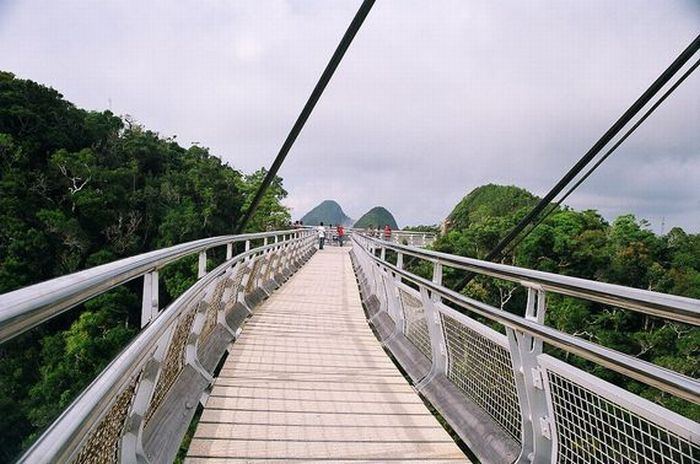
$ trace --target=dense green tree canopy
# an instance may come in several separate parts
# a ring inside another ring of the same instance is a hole
[[[333,225],[341,224],[345,226],[351,225],[353,221],[344,212],[339,204],[333,200],[325,200],[304,215],[301,219],[304,225],[317,225],[322,222],[326,225],[335,224]]]
[[[357,220],[353,226],[357,228],[368,228],[372,226],[376,228],[384,228],[387,224],[393,230],[399,229],[394,216],[386,208],[379,206],[372,208]]]
[[[172,138],[162,137],[127,118],[120,118],[109,112],[90,112],[75,107],[54,90],[0,71],[0,253],[0,293],[116,259],[199,238],[230,233],[264,174],[263,170],[246,176],[199,146],[182,147]],[[8,462],[39,431],[47,425],[135,334],[139,325],[139,284],[134,282],[103,295],[25,335],[0,346],[0,450],[0,462]],[[281,227],[289,222],[289,212],[280,202],[287,194],[277,177],[250,223],[250,231]],[[163,270],[166,302],[194,281],[194,260],[184,260]]]

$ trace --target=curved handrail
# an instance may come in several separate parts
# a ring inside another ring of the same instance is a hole
[[[544,325],[507,312],[470,298],[431,281],[413,274],[369,253],[368,255],[377,263],[395,274],[429,290],[442,297],[458,305],[498,323],[534,336],[551,345],[600,364],[635,379],[668,392],[679,397],[695,402],[700,402],[700,384],[697,380],[639,359],[573,336]],[[451,263],[444,256],[448,256],[458,261],[460,257],[439,253],[440,257],[436,256],[436,252],[424,253],[436,259],[441,263]],[[415,251],[422,255],[424,250],[406,250],[407,247],[400,247],[402,252]],[[377,244],[390,248],[395,248],[392,244],[381,242]],[[509,266],[503,266],[521,271],[526,270]],[[362,239],[379,242],[368,237]],[[687,299],[698,304],[697,300]],[[696,325],[700,322],[696,319]]]
[[[248,234],[220,236],[193,241],[123,259],[36,284],[0,295],[0,344],[87,300],[122,284],[180,259],[209,249],[234,243],[292,234],[295,230],[288,230]]]
[[[46,462],[62,462],[69,459],[87,434],[101,419],[102,415],[114,398],[132,379],[135,374],[141,369],[151,356],[162,336],[170,329],[181,314],[209,284],[219,277],[228,268],[251,257],[281,245],[294,243],[308,239],[306,235],[283,242],[265,245],[237,255],[218,266],[203,277],[170,304],[161,315],[144,328],[137,336],[72,403],[52,424],[22,457],[21,461],[25,461],[31,456],[37,456]],[[230,237],[244,237],[250,239],[269,237],[271,234],[248,234],[244,236],[219,237],[230,241]]]
[[[589,280],[501,264],[388,242],[370,237],[361,237],[378,246],[439,264],[526,285],[539,286],[543,289],[564,295],[586,299],[640,312],[646,314],[700,326],[700,300]]]
[[[497,265],[481,261],[408,247],[391,244],[363,236],[360,239],[353,237],[359,248],[366,252],[373,261],[396,275],[427,289],[459,306],[506,326],[533,336],[551,345],[594,362],[635,379],[695,403],[700,403],[700,382],[694,379],[656,365],[568,334],[555,329],[475,300],[422,277],[415,275],[388,262],[367,251],[359,241],[363,239],[372,242],[376,245],[399,250],[403,253],[430,257],[431,261],[451,266],[455,263],[460,264],[467,260],[470,264],[470,270],[475,269],[474,262],[488,268],[489,272],[482,273],[505,279],[503,271],[496,273],[491,265],[509,269],[509,280],[515,280],[522,283],[524,279],[513,279],[512,275],[524,275],[528,270],[511,266]],[[546,288],[557,289],[555,285],[544,285],[540,281],[550,282],[552,274],[537,272],[546,276],[538,276],[537,282],[528,279],[527,282],[539,284]],[[598,283],[569,277],[564,280],[569,281],[574,290],[581,281],[590,284]],[[618,292],[625,287],[607,284],[602,285],[613,287],[610,291]],[[700,301],[687,298],[682,298],[696,305],[700,305]],[[671,300],[663,299],[666,304],[670,304],[676,297],[661,295],[671,297]],[[698,325],[700,317],[696,316],[691,322]],[[586,294],[582,294],[576,296],[591,298]],[[640,291],[650,295],[655,292]],[[634,296],[641,297],[641,293]]]

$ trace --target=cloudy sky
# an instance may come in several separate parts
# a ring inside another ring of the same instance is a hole
[[[336,199],[355,219],[372,206],[384,205],[394,213],[400,225],[439,222],[465,193],[484,183],[516,184],[542,196],[700,32],[700,4],[697,0],[535,1],[441,1],[378,0],[280,172],[290,193],[288,202],[296,219],[324,198]],[[0,68],[56,88],[79,107],[125,114],[165,136],[176,135],[180,144],[200,143],[237,168],[248,172],[270,164],[358,7],[360,1],[206,0],[191,1],[139,0],[66,1],[0,0]],[[574,208],[598,208],[608,219],[628,211],[651,220],[655,231],[677,225],[700,232],[700,71],[696,72],[568,201]]]

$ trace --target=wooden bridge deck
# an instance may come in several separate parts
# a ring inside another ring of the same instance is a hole
[[[281,462],[468,462],[463,453],[434,418],[385,353],[366,322],[347,248],[326,247],[255,311],[235,345],[216,381],[190,446],[186,463]]]

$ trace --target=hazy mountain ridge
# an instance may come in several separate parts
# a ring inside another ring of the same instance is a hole
[[[322,221],[325,225],[334,224],[341,224],[345,226],[349,226],[353,224],[354,220],[345,214],[341,206],[335,200],[325,200],[305,214],[300,220],[306,225],[318,225]]]
[[[382,206],[375,206],[358,219],[355,223],[353,227],[360,228],[367,228],[371,226],[382,228],[388,224],[391,229],[394,230],[398,229],[397,223],[392,213]]]
[[[454,229],[459,230],[467,228],[470,224],[482,222],[490,218],[508,216],[524,208],[530,209],[535,205],[539,198],[522,188],[513,185],[507,186],[492,184],[487,184],[473,189],[456,205],[446,219],[447,230]]]

